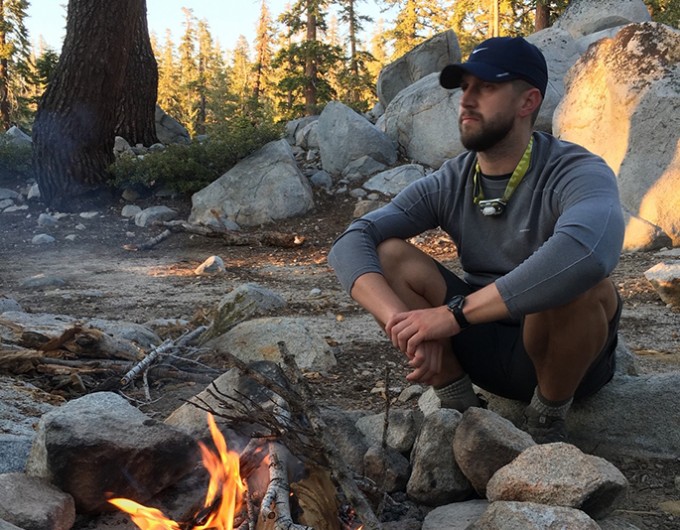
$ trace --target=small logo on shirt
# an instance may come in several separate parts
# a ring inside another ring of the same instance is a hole
[[[511,74],[509,72],[505,72],[496,75],[496,78],[506,77],[507,76]]]
[[[473,55],[477,53],[488,49],[487,47],[484,47],[473,50],[472,53]]]

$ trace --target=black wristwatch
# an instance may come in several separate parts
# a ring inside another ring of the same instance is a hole
[[[464,295],[455,295],[446,303],[447,307],[451,312],[456,320],[461,330],[466,328],[471,325],[469,321],[466,318],[463,312],[463,307],[466,300]]]

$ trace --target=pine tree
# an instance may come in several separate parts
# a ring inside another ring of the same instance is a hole
[[[332,99],[335,94],[329,82],[318,72],[331,70],[340,58],[341,49],[319,41],[319,32],[326,30],[325,16],[328,0],[297,0],[287,13],[282,14],[281,21],[288,27],[288,38],[302,35],[302,42],[291,42],[288,47],[279,51],[275,63],[286,71],[279,84],[280,91],[288,95],[289,108],[283,109],[288,116],[295,117],[302,110],[307,116],[318,113],[321,106]],[[304,103],[298,101],[301,95]]]
[[[175,51],[175,47],[170,30],[166,30],[164,44],[160,47],[154,46],[155,54],[158,64],[159,75],[157,104],[168,114],[175,117],[179,116],[180,108],[178,100],[177,88],[179,84],[179,73]]]
[[[262,94],[267,91],[268,86],[271,82],[270,78],[271,72],[271,59],[273,55],[272,42],[274,33],[273,24],[270,14],[267,0],[262,0],[254,44],[255,52],[254,78],[253,89],[253,105],[259,106]]]
[[[107,198],[105,184],[109,178],[108,168],[113,161],[114,132],[118,105],[125,87],[126,69],[130,60],[130,50],[135,49],[135,38],[138,22],[144,14],[145,2],[137,0],[120,0],[115,11],[106,0],[69,0],[66,33],[60,59],[40,103],[33,128],[33,171],[37,178],[42,198],[49,207],[71,211],[83,207],[95,207]]]
[[[252,76],[253,66],[250,59],[250,51],[248,42],[245,36],[239,35],[233,54],[231,68],[230,85],[232,94],[235,96],[238,108],[241,113],[245,112],[249,101],[253,94]]]
[[[370,53],[360,50],[361,44],[359,40],[359,35],[364,29],[363,22],[373,22],[370,17],[359,14],[357,8],[358,0],[338,0],[340,9],[340,20],[348,27],[348,37],[347,42],[349,51],[345,67],[340,76],[340,86],[343,87],[340,94],[341,100],[358,110],[364,111],[368,109],[369,102],[375,98],[374,90],[376,76],[372,75],[368,65],[374,60]]]
[[[194,96],[199,82],[199,71],[196,54],[197,39],[196,28],[196,20],[191,9],[182,8],[185,18],[184,25],[185,29],[180,41],[178,49],[179,54],[178,73],[177,99],[178,113],[175,117],[186,127],[191,136],[196,135],[199,110],[198,99]]]
[[[31,66],[30,61],[30,48],[27,31],[24,22],[28,5],[28,0],[0,0],[0,126],[4,131],[11,126],[18,116],[20,103],[25,101],[29,86]]]
[[[453,10],[445,0],[382,0],[390,7],[399,7],[393,29],[388,32],[393,44],[393,58],[398,58],[428,38],[449,28],[446,14]],[[460,10],[460,2],[456,2],[456,10]]]

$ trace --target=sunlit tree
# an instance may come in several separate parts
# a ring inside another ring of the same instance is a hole
[[[0,125],[4,131],[13,124],[19,107],[19,98],[26,93],[31,70],[30,57],[30,48],[27,31],[24,22],[29,4],[27,0],[0,0]]]
[[[332,99],[335,95],[330,83],[319,73],[333,68],[341,56],[341,50],[320,40],[320,33],[326,29],[325,19],[329,0],[298,0],[281,17],[282,23],[286,26],[288,36],[291,40],[289,47],[279,50],[274,63],[285,72],[279,84],[279,91],[288,95],[289,106],[285,110],[288,115],[293,116],[303,113],[307,115],[313,115],[319,112],[321,106]],[[293,37],[303,39],[296,42]]]
[[[267,0],[262,0],[259,15],[254,46],[255,59],[254,70],[253,97],[253,104],[257,106],[260,104],[263,93],[269,92],[272,83],[271,74],[272,69],[271,64],[272,58],[274,54],[273,49],[273,40],[275,32],[273,21],[271,17]]]
[[[369,67],[374,59],[369,52],[363,50],[359,35],[364,31],[364,23],[369,23],[373,20],[368,16],[359,14],[357,7],[361,0],[338,0],[340,20],[347,29],[347,50],[344,65],[339,76],[340,82],[340,99],[356,109],[366,111],[369,104],[374,98],[374,88],[377,75],[373,75]]]

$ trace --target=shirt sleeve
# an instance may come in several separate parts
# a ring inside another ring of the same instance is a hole
[[[438,189],[441,184],[434,174],[422,178],[408,186],[389,204],[354,221],[335,241],[328,255],[328,262],[333,268],[343,288],[349,293],[357,278],[362,275],[371,272],[382,273],[376,249],[380,243],[390,238],[407,239],[439,225],[435,205],[438,195]]]
[[[600,170],[596,167],[592,175],[575,179],[566,179],[566,186],[558,192],[562,211],[556,222],[553,233],[542,245],[521,264],[496,280],[497,287],[512,316],[517,317],[565,304],[595,285],[610,274],[618,262],[622,246],[625,227],[615,178],[611,170],[605,167]]]

